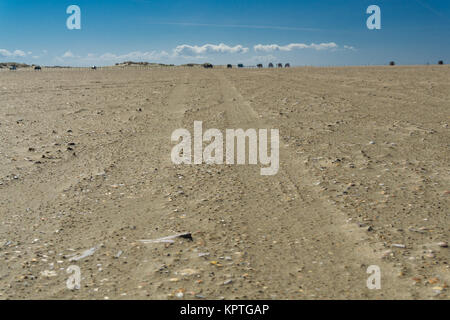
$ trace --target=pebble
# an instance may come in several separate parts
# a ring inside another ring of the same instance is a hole
[[[121,250],[119,250],[115,256],[113,257],[117,259],[122,255],[123,251]]]
[[[198,253],[198,256],[201,257],[205,257],[210,255],[210,253],[206,252],[204,253]]]
[[[198,271],[194,269],[189,268],[185,268],[187,269],[184,269],[180,271],[179,272],[180,275],[184,276],[188,276],[198,274]]]
[[[392,250],[388,250],[384,252],[383,251],[382,258],[386,258],[392,255],[393,255],[393,254]]]
[[[444,248],[448,248],[448,243],[446,242],[440,242],[439,241],[438,246]]]
[[[440,295],[442,293],[442,289],[444,288],[440,287],[433,287],[433,289],[432,287],[433,291],[436,295]]]
[[[57,273],[54,271],[48,270],[44,270],[46,271],[42,271],[41,274],[40,272],[41,276],[46,277],[53,277],[57,276]]]

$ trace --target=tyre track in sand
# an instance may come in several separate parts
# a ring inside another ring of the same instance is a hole
[[[265,206],[259,209],[267,212],[262,220],[257,211],[249,212],[246,217],[248,225],[252,226],[249,231],[255,239],[265,234],[270,240],[253,247],[254,266],[259,269],[261,277],[259,281],[267,283],[274,282],[285,292],[275,292],[276,296],[282,298],[348,298],[357,299],[390,297],[391,298],[411,298],[406,283],[401,284],[394,275],[399,272],[376,256],[373,249],[360,240],[365,236],[354,224],[348,224],[346,215],[334,207],[328,199],[322,196],[311,175],[303,164],[296,158],[293,150],[282,139],[284,133],[280,132],[280,169],[277,175],[266,177],[257,177],[244,166],[239,172],[239,176],[246,190],[257,190],[264,183],[272,186],[273,194],[253,194],[255,202],[269,203],[276,197],[281,197],[280,207],[269,215]],[[218,82],[223,99],[228,128],[277,128],[277,124],[266,124],[263,120],[239,92],[224,72],[217,72]],[[379,265],[382,271],[383,281],[383,290],[368,290],[366,286],[366,268],[373,264]]]

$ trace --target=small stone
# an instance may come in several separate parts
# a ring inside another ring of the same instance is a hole
[[[225,283],[222,284],[226,285],[230,284],[234,281],[231,279],[229,279],[223,282]]]
[[[117,259],[122,255],[123,251],[121,250],[120,249],[114,257],[116,259]]]
[[[176,297],[181,299],[181,298],[185,297],[184,296],[183,292],[177,292],[175,295]]]
[[[438,246],[444,248],[448,248],[448,243],[446,242],[440,242],[439,241]]]
[[[41,276],[49,278],[49,277],[53,277],[57,276],[57,273],[55,271],[49,270],[44,270],[46,271],[42,271],[41,274],[40,272]]]
[[[383,251],[382,258],[386,258],[392,255],[393,255],[393,254],[392,250],[388,250],[384,252]]]
[[[189,276],[194,275],[199,273],[198,271],[194,269],[187,268],[182,270],[179,273],[180,275],[185,276]]]
[[[440,295],[442,292],[443,288],[441,287],[433,287],[433,289],[432,287],[433,291],[436,295]]]
[[[198,253],[198,256],[201,257],[205,257],[210,255],[210,253],[206,252],[204,253]]]
[[[432,284],[436,284],[439,283],[439,279],[435,277],[434,278],[430,278],[428,281],[428,283]]]

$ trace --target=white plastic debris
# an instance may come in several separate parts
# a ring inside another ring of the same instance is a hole
[[[99,246],[96,246],[84,251],[84,252],[79,255],[73,257],[68,260],[71,261],[78,261],[94,254],[101,246],[102,245],[97,245]]]
[[[191,240],[192,241],[193,240],[192,237],[191,233],[181,233],[183,234],[179,234],[171,236],[164,237],[156,239],[140,240],[139,241],[145,244],[156,243],[172,243],[176,242],[173,240],[177,238],[182,238]]]

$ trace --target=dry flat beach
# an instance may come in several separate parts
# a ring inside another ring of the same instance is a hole
[[[382,67],[364,67],[264,69],[205,69],[197,67],[113,67],[96,70],[84,69],[1,70],[0,75],[0,299],[131,299],[450,299],[450,250],[447,246],[450,233],[450,66],[387,66]],[[172,132],[181,127],[192,132],[194,121],[203,121],[203,127],[220,129],[255,128],[280,129],[280,168],[275,176],[260,176],[260,165],[176,165],[171,162]],[[381,290],[369,290],[366,285],[367,267],[377,264],[381,271]],[[77,290],[66,289],[67,267],[77,265],[81,272],[81,287]],[[143,243],[139,240],[173,236],[181,233],[191,233],[172,242]]]

